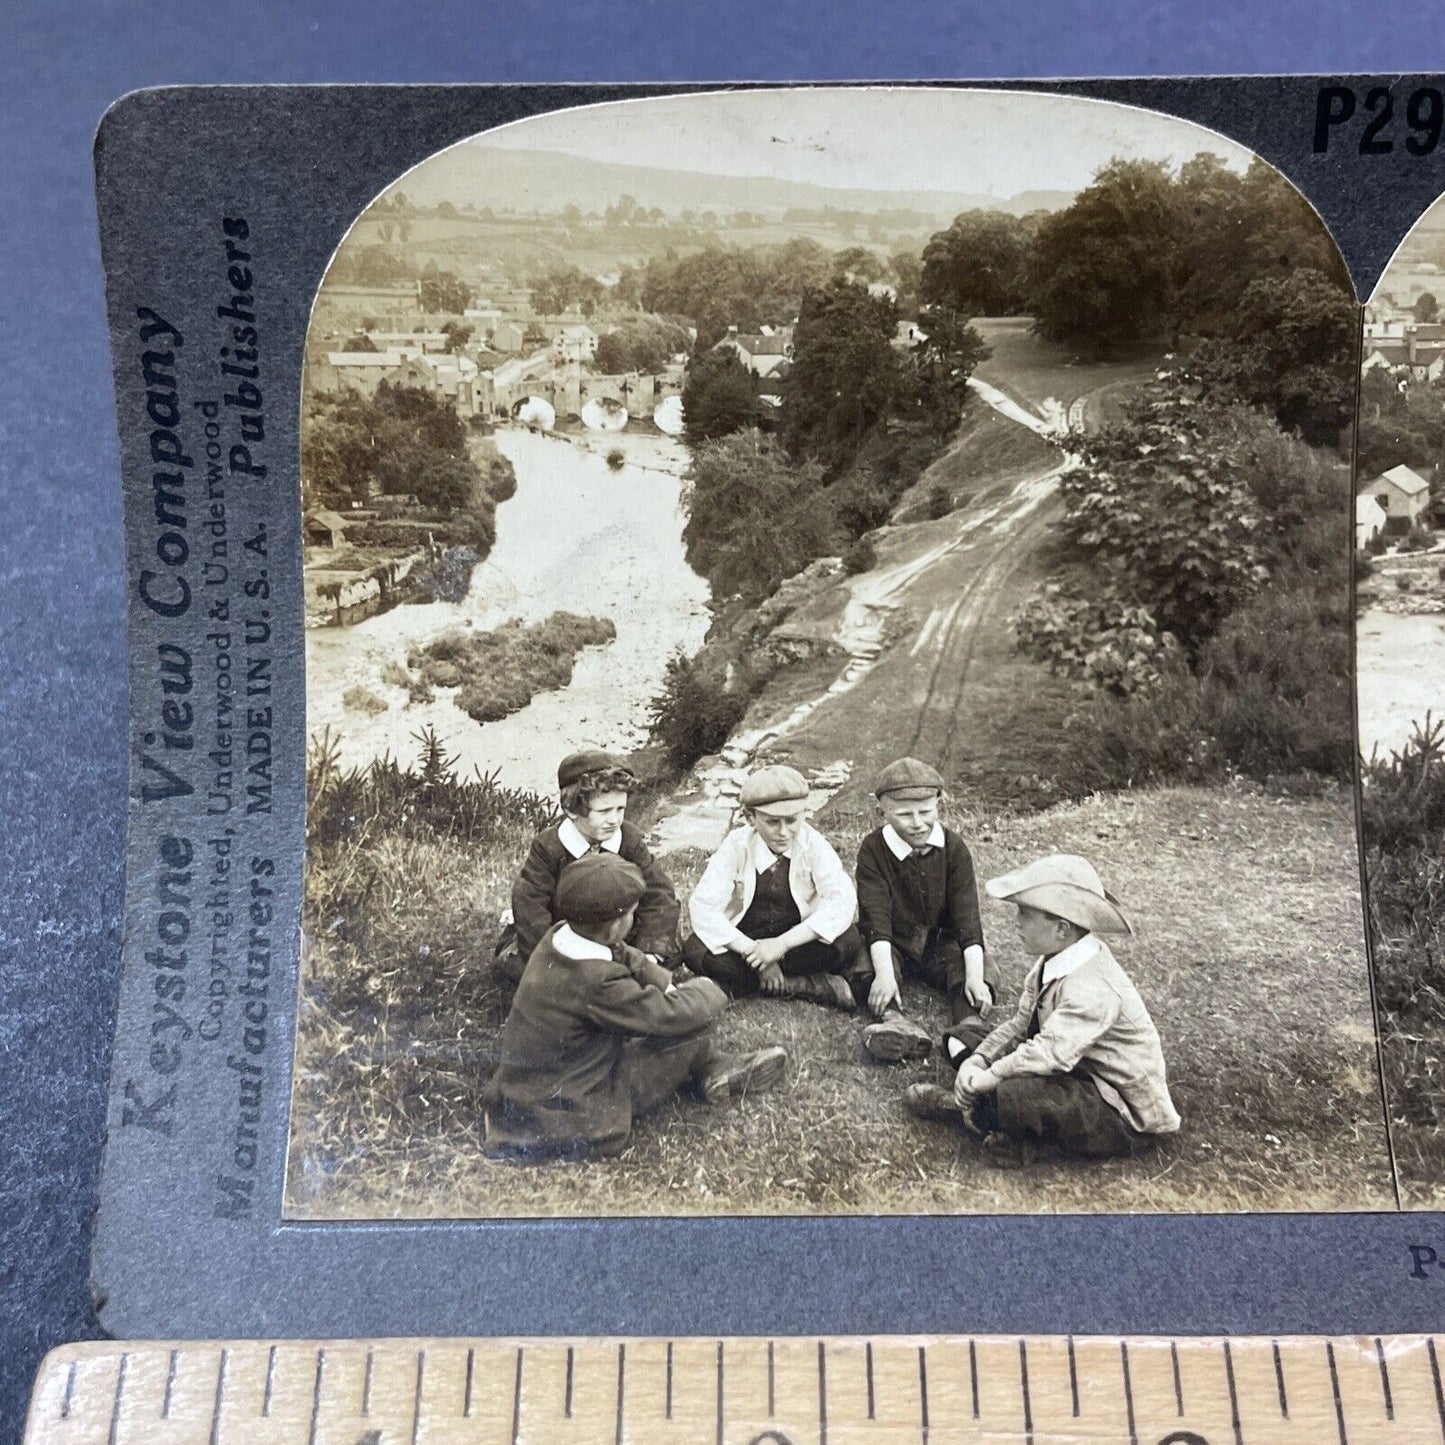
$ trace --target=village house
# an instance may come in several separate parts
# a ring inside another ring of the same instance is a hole
[[[366,334],[379,350],[445,352],[449,339],[447,332],[437,330],[419,330],[411,331],[389,330],[370,330]]]
[[[1384,533],[1387,521],[1387,513],[1374,496],[1362,493],[1355,498],[1355,543],[1357,550],[1364,550]]]
[[[406,357],[399,349],[367,352],[325,352],[308,364],[308,381],[318,392],[354,391],[365,397],[372,396],[382,381],[389,379]]]
[[[515,321],[503,318],[485,327],[482,333],[493,351],[503,354],[514,354],[522,351],[524,344],[524,327]]]
[[[559,361],[589,361],[595,356],[599,339],[597,333],[587,325],[565,325],[553,335],[551,346],[554,357]]]
[[[1385,513],[1387,520],[1386,529],[1391,532],[1402,532],[1419,522],[1429,506],[1430,490],[1428,482],[1403,463],[1386,471],[1362,489],[1361,495],[1373,497]]]
[[[480,371],[475,361],[460,355],[419,353],[405,358],[387,378],[394,385],[421,389],[448,403],[464,418],[478,414],[489,407],[488,389],[491,378]]]
[[[792,353],[792,329],[763,326],[758,333],[739,333],[737,326],[729,326],[726,334],[711,348],[715,352],[728,352],[736,356],[757,378],[764,379],[778,377],[784,374],[790,365]]]
[[[306,545],[313,547],[337,548],[345,544],[346,519],[334,510],[318,509],[307,514],[304,528]]]

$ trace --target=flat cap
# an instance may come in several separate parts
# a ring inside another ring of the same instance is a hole
[[[771,808],[778,812],[791,814],[803,811],[809,795],[808,784],[800,772],[786,765],[776,765],[757,770],[751,774],[743,784],[740,795],[740,803],[747,808]]]
[[[568,864],[561,872],[555,895],[555,906],[561,917],[571,923],[594,924],[607,923],[621,917],[642,899],[646,886],[643,875],[637,866],[606,850],[586,855]]]
[[[561,761],[558,768],[558,786],[563,789],[588,774],[613,769],[626,769],[626,764],[619,758],[601,750],[584,750],[570,754]]]
[[[888,764],[877,775],[874,792],[877,797],[893,796],[905,799],[924,799],[943,791],[946,785],[943,778],[936,769],[926,763],[911,757],[903,757]]]

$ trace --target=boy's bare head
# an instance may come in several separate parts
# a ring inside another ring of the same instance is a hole
[[[618,765],[584,773],[561,787],[560,800],[562,808],[589,842],[601,844],[618,832],[625,817],[629,793],[637,786],[637,778],[628,768]]]
[[[1087,935],[1089,930],[1043,910],[1026,904],[1017,903],[1017,928],[1026,952],[1031,955],[1049,957],[1055,955]]]

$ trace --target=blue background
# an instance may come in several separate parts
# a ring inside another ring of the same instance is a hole
[[[412,9],[355,0],[332,5],[127,6],[111,3],[24,5],[0,33],[0,540],[0,1072],[0,1441],[17,1436],[32,1371],[49,1345],[94,1335],[87,1258],[119,948],[124,800],[124,606],[118,472],[90,167],[91,134],[108,103],[136,86],[185,82],[869,79],[1107,74],[1354,72],[1445,69],[1445,29],[1436,4],[1367,9],[1336,4],[1157,3],[997,5],[798,3],[794,0],[737,0],[726,6],[687,3],[430,3]]]

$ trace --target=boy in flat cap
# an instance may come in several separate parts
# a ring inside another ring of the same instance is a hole
[[[562,920],[547,931],[526,966],[501,1033],[499,1065],[484,1094],[486,1151],[515,1158],[617,1153],[626,1145],[634,1119],[653,1110],[689,1081],[706,1103],[769,1087],[782,1080],[787,1054],[777,1046],[742,1055],[724,1055],[715,1043],[713,1023],[727,1005],[725,993],[709,979],[694,979],[678,984],[667,971],[625,942],[648,885],[640,869],[605,850],[564,867],[555,895]]]
[[[716,980],[735,997],[759,994],[804,998],[850,1011],[868,998],[873,968],[855,923],[856,892],[834,849],[806,820],[809,785],[791,766],[772,766],[753,772],[743,785],[740,798],[746,823],[729,834],[708,864],[688,903],[693,932],[683,945],[683,957],[693,972]]]
[[[903,1014],[899,987],[900,975],[914,977],[945,995],[951,1026],[986,1016],[998,994],[998,972],[985,952],[973,860],[961,836],[942,825],[938,814],[945,781],[933,767],[909,756],[890,763],[878,775],[874,791],[885,822],[861,842],[856,868],[860,931],[870,950],[874,978],[868,1002],[878,1021],[864,1030],[863,1042],[870,1055],[885,1062],[926,1057],[933,1043],[926,1029]]]
[[[605,752],[588,750],[572,753],[560,762],[557,776],[563,820],[536,836],[512,891],[512,923],[504,928],[496,953],[497,970],[513,984],[519,980],[528,958],[556,919],[555,893],[562,870],[576,858],[607,851],[635,865],[643,874],[646,886],[628,942],[660,962],[675,950],[680,909],[672,882],[651,855],[639,830],[625,821],[628,796],[638,783],[634,774],[617,758]]]
[[[930,1084],[914,1085],[904,1094],[908,1106],[923,1117],[951,1119],[983,1139],[995,1163],[1009,1168],[1029,1161],[1042,1145],[1068,1156],[1096,1159],[1122,1156],[1180,1129],[1180,1119],[1169,1093],[1160,1038],[1141,997],[1099,934],[1133,932],[1121,908],[1084,857],[1053,854],[985,884],[987,893],[1018,907],[1018,931],[1028,951],[1039,956],[1025,981],[1017,1013],[988,1034],[978,1025],[961,1025],[947,1041],[959,1067],[952,1091]]]

